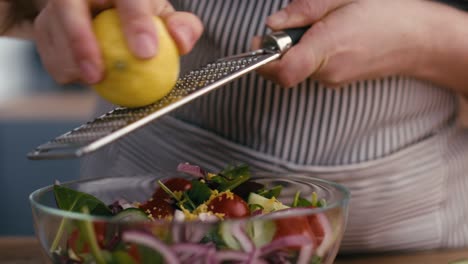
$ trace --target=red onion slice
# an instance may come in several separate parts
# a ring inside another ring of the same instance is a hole
[[[221,251],[216,253],[216,257],[217,261],[222,263],[224,261],[235,261],[244,262],[248,260],[249,256],[249,254],[242,252],[238,251],[234,251],[226,250],[225,251]]]
[[[179,243],[171,246],[172,249],[177,253],[187,253],[195,255],[204,255],[214,246],[212,246],[205,244],[185,243]]]
[[[309,245],[311,245],[313,250],[313,242],[309,237],[302,235],[289,235],[291,236],[286,236],[273,241],[270,243],[264,246],[260,249],[261,251],[261,255],[263,256],[280,249],[284,249],[290,247],[301,247]]]
[[[311,245],[306,245],[301,248],[300,252],[298,257],[297,264],[308,264],[310,261],[312,257],[314,252],[314,248],[313,245],[309,244]]]
[[[296,208],[292,208],[284,209],[269,213],[269,215],[273,215],[287,217],[294,217],[298,215],[305,217],[309,217],[314,216],[317,220],[316,224],[318,223],[322,229],[324,234],[321,243],[318,245],[314,245],[314,250],[316,254],[321,257],[324,256],[334,243],[334,240],[332,227],[327,217],[324,213],[317,213],[312,215],[308,215],[307,212],[312,208],[298,207]]]
[[[241,247],[245,252],[249,252],[253,251],[255,247],[252,241],[249,237],[245,231],[245,227],[242,225],[245,223],[239,222],[232,222],[231,225],[231,229],[232,235],[239,243]]]
[[[164,257],[165,263],[175,264],[179,264],[180,262],[175,254],[171,250],[170,248],[156,238],[149,234],[138,231],[125,231],[122,236],[122,241],[126,242],[133,243],[145,246],[159,253]]]
[[[187,163],[180,163],[177,168],[177,171],[182,172],[195,177],[205,177],[205,173],[206,174],[204,170],[198,166],[189,164]]]
[[[324,233],[324,236],[322,241],[316,250],[317,254],[317,255],[321,257],[325,255],[329,249],[334,243],[333,235],[333,231],[330,223],[326,215],[322,213],[316,215],[318,221],[323,229]]]

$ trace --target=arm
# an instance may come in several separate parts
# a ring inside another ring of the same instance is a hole
[[[329,85],[338,85],[356,80],[369,79],[398,74],[411,76],[433,82],[458,92],[468,94],[468,78],[464,77],[468,67],[468,13],[443,4],[424,0],[398,0],[386,1],[364,0],[294,0],[284,10],[272,15],[266,23],[274,30],[314,24],[305,34],[299,43],[286,53],[282,59],[261,69],[261,73],[287,87],[295,84],[310,76]]]

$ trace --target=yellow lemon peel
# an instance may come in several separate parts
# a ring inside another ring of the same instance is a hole
[[[99,95],[110,102],[117,105],[127,107],[139,107],[151,104],[162,98],[170,92],[176,83],[180,69],[180,56],[176,44],[168,32],[164,23],[158,16],[153,18],[158,36],[158,52],[153,58],[144,60],[135,57],[128,47],[125,37],[123,33],[118,15],[116,9],[108,9],[97,15],[93,21],[93,28],[102,54],[106,72],[103,80],[93,86]]]

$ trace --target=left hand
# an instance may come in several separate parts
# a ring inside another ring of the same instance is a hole
[[[428,36],[438,37],[431,29],[425,18],[426,6],[431,1],[419,0],[397,0],[387,1],[365,0],[294,0],[286,7],[268,18],[267,25],[275,31],[290,28],[312,25],[310,29],[306,32],[298,44],[293,47],[279,60],[263,67],[258,71],[267,78],[272,80],[285,87],[290,87],[310,77],[329,85],[335,86],[352,81],[380,77],[395,74],[406,74],[419,65],[419,61],[423,55],[427,53],[428,45],[431,41]]]

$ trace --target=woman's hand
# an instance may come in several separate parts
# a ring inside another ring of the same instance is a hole
[[[161,16],[165,21],[172,36],[175,40],[181,54],[187,53],[191,50],[203,31],[203,27],[199,19],[193,14],[182,12],[176,12],[166,0],[70,0],[50,0],[36,19],[34,26],[35,38],[42,61],[49,72],[59,83],[82,82],[89,84],[98,83],[103,76],[104,69],[100,51],[95,37],[92,30],[92,15],[102,10],[113,7],[117,9],[121,17],[124,33],[131,51],[138,57],[144,59],[153,57],[158,51],[156,29],[151,19],[154,15]]]
[[[268,18],[267,25],[275,30],[312,25],[302,38],[299,43],[289,50],[279,61],[271,63],[260,69],[260,73],[285,87],[290,87],[302,81],[310,76],[329,85],[335,86],[356,80],[372,78],[395,74],[410,74],[415,67],[419,67],[424,55],[429,53],[431,38],[437,38],[437,33],[433,32],[426,16],[428,1],[420,0],[397,0],[387,1],[365,0],[294,0],[284,9],[274,14]]]

